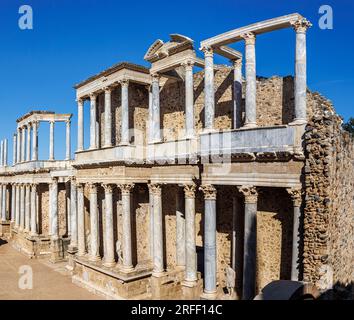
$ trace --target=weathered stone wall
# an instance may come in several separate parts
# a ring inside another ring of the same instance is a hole
[[[304,279],[316,284],[320,289],[327,289],[331,287],[331,283],[346,286],[354,282],[354,209],[353,205],[354,187],[354,170],[353,166],[354,156],[353,140],[347,132],[342,131],[340,117],[336,114],[330,102],[317,94],[313,94],[314,103],[311,117],[308,123],[305,136],[306,152],[305,183],[306,195],[304,213],[304,250],[303,257]]]
[[[46,236],[50,235],[49,234],[49,206],[50,208],[49,199],[49,189],[48,184],[39,184],[38,187],[38,215],[39,219],[38,223],[39,229],[39,234]]]

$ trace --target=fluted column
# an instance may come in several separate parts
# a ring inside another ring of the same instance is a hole
[[[186,227],[185,222],[185,212],[184,193],[182,188],[178,187],[178,190],[176,194],[176,265],[183,267],[186,265],[186,244],[185,231]]]
[[[78,182],[77,187],[77,205],[78,227],[78,255],[83,257],[86,253],[85,232],[85,220],[84,199],[84,185]]]
[[[71,121],[70,119],[66,121],[66,155],[65,160],[70,160],[71,156]]]
[[[78,244],[78,228],[77,197],[77,186],[75,177],[71,177],[70,182],[70,218],[71,224],[70,222],[71,227],[70,234],[70,249],[73,250],[77,250]]]
[[[50,122],[50,131],[49,148],[49,160],[54,160],[54,129],[55,121],[53,120],[51,121]]]
[[[25,186],[22,184],[20,184],[20,229],[21,231],[24,230],[25,226]]]
[[[122,218],[123,240],[123,263],[122,268],[127,271],[133,270],[132,253],[132,241],[131,218],[131,191],[135,184],[122,184],[117,186],[121,189],[122,199]]]
[[[256,187],[252,186],[242,186],[237,189],[244,195],[245,201],[244,231],[244,250],[243,273],[243,287],[242,300],[248,300],[253,299],[255,295],[256,272],[257,242],[256,228],[257,216],[257,203],[258,195]]]
[[[13,154],[12,165],[15,165],[17,161],[17,134],[15,134],[17,133],[13,134]]]
[[[205,120],[205,130],[212,130],[214,127],[215,109],[215,105],[214,72],[213,49],[209,47],[207,48],[203,48],[204,55],[205,59],[205,67],[204,86],[205,104],[204,108]]]
[[[16,215],[16,187],[14,183],[11,183],[11,222],[14,223],[15,223]]]
[[[89,185],[90,199],[90,242],[91,240],[90,246],[91,252],[89,252],[89,257],[90,261],[99,261],[100,259],[99,248],[99,218],[98,213],[97,190],[97,186],[94,182]]]
[[[152,74],[152,106],[152,115],[153,121],[152,119],[153,129],[153,141],[151,142],[160,142],[162,138],[160,124],[160,89],[159,82],[160,76],[157,74]]]
[[[26,161],[30,161],[31,159],[31,131],[32,125],[29,123],[27,127],[27,135],[26,152]]]
[[[185,120],[186,136],[189,137],[193,137],[194,135],[194,101],[193,72],[193,67],[194,63],[191,61],[187,61],[187,62],[183,64],[183,65],[185,69]]]
[[[287,191],[291,197],[293,205],[293,225],[292,248],[292,253],[291,276],[291,280],[295,281],[299,281],[299,265],[298,261],[299,257],[299,249],[300,235],[299,231],[301,211],[300,209],[301,205],[301,189],[291,188],[287,188]]]
[[[30,229],[30,233],[32,236],[36,236],[37,234],[37,210],[38,206],[37,201],[37,185],[35,184],[31,184],[31,201],[30,199],[31,205],[31,218]]]
[[[16,163],[22,162],[21,161],[21,143],[22,137],[21,128],[17,128],[17,150]]]
[[[121,88],[121,142],[119,142],[123,145],[129,144],[129,80],[122,80],[121,82],[120,80]]]
[[[34,121],[32,124],[32,159],[33,161],[37,161],[38,159],[38,129],[39,123],[38,121]]]
[[[28,232],[30,231],[31,210],[31,206],[30,199],[31,201],[31,196],[30,192],[31,192],[29,184],[26,184],[25,189],[25,231]]]
[[[51,236],[52,240],[56,240],[59,239],[59,231],[58,210],[58,178],[54,177],[53,176],[50,190],[51,194],[50,199],[50,224]]]
[[[84,106],[84,102],[82,99],[78,99],[77,101],[78,105],[78,128],[77,147],[77,151],[83,151],[84,149]]]
[[[22,130],[21,147],[21,162],[24,162],[25,160],[25,154],[26,148],[25,150],[26,140],[26,126],[23,126]]]
[[[217,288],[216,287],[216,262],[217,258],[216,251],[216,200],[217,192],[215,187],[211,185],[204,185],[199,188],[203,191],[204,195],[205,208],[204,231],[204,295],[209,296],[212,298],[216,295]]]
[[[104,260],[103,264],[107,267],[113,267],[115,264],[115,258],[114,254],[115,250],[114,241],[113,213],[113,186],[109,184],[105,184],[103,185],[105,192],[105,219],[104,234],[105,238],[104,243]],[[123,257],[124,260],[124,254]]]
[[[242,36],[245,41],[245,47],[246,69],[246,84],[245,107],[245,122],[244,127],[249,128],[257,126],[256,115],[256,57],[255,44],[256,38],[255,34],[251,33],[247,33]]]
[[[296,32],[296,39],[295,62],[295,94],[294,92],[295,100],[295,117],[294,122],[297,124],[303,124],[307,122],[307,105],[306,101],[307,87],[307,82],[306,49],[306,30],[313,25],[305,19],[301,19],[293,23],[293,26]]]
[[[17,227],[17,229],[20,225],[20,188],[19,184],[16,183],[15,186],[16,195],[16,199],[15,218],[15,227]]]
[[[234,70],[233,94],[234,105],[233,116],[233,127],[234,129],[239,128],[241,127],[242,117],[242,112],[241,108],[242,102],[242,58],[235,60],[232,61]]]
[[[190,282],[195,282],[197,279],[197,267],[196,244],[195,221],[195,190],[196,188],[194,184],[189,185],[185,185],[184,189],[185,197],[185,238],[186,260],[186,264],[185,281]]]
[[[104,136],[104,147],[111,147],[112,145],[112,115],[111,100],[111,96],[112,88],[111,87],[108,87],[104,88],[105,95],[104,114],[105,121]]]
[[[154,223],[154,254],[153,265],[154,263],[153,272],[153,276],[157,277],[163,274],[164,270],[163,249],[163,227],[162,210],[161,189],[161,185],[156,184],[152,184],[150,187],[153,195]]]
[[[97,145],[97,141],[96,134],[97,136],[96,127],[96,117],[97,119],[96,110],[96,99],[97,95],[94,93],[90,95],[90,149],[95,149],[98,147]]]

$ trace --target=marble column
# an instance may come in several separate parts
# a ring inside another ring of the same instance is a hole
[[[128,145],[129,143],[129,81],[127,80],[122,80],[121,82],[120,80],[121,88],[121,136],[121,140],[120,144],[124,145]]]
[[[213,49],[210,47],[203,49],[205,60],[204,92],[205,98],[204,114],[205,114],[205,130],[211,130],[214,128],[215,108],[215,100],[214,77],[214,70],[213,53]]]
[[[122,219],[123,241],[123,263],[122,267],[124,271],[129,271],[133,270],[132,251],[132,241],[131,218],[131,191],[134,187],[134,184],[121,184],[117,186],[120,188],[122,197]]]
[[[205,209],[204,232],[204,295],[211,298],[215,297],[217,291],[216,284],[216,262],[217,258],[216,249],[216,199],[217,193],[216,188],[212,185],[203,185],[200,189],[204,192]]]
[[[150,217],[149,226],[149,230],[150,250],[150,257],[152,261],[154,257],[154,206],[153,204],[154,198],[152,186],[151,184],[148,184],[149,196],[149,213]]]
[[[30,231],[31,210],[31,206],[30,199],[31,201],[31,196],[30,192],[31,192],[29,184],[26,184],[25,189],[25,231],[28,232]]]
[[[4,140],[1,140],[0,145],[0,165],[1,167],[4,166]]]
[[[21,162],[24,162],[25,160],[25,154],[26,148],[25,150],[26,142],[26,130],[27,126],[24,126],[22,129],[21,147]]]
[[[96,101],[97,95],[94,93],[93,92],[90,96],[90,149],[95,149],[99,146],[97,146],[97,141],[96,134],[97,136],[96,127],[96,120],[97,116],[96,111],[97,113],[96,106]]]
[[[236,129],[241,127],[242,119],[242,108],[241,110],[242,102],[242,58],[235,60],[232,61],[234,70],[233,94],[233,128]]]
[[[105,238],[104,245],[104,260],[103,265],[107,267],[111,267],[115,266],[115,255],[114,257],[115,251],[114,238],[113,215],[113,186],[109,184],[105,184],[103,185],[105,192],[105,217],[104,234]],[[124,255],[123,258],[124,260]]]
[[[15,218],[15,227],[17,227],[17,229],[20,225],[20,188],[19,184],[16,183],[15,186],[16,195],[16,199]]]
[[[150,186],[153,196],[154,221],[154,254],[153,265],[154,263],[153,272],[153,276],[157,277],[161,276],[164,272],[163,248],[163,223],[162,212],[161,185],[157,184],[153,184]]]
[[[195,220],[195,190],[196,188],[194,184],[189,185],[185,185],[184,189],[185,197],[185,238],[186,264],[185,281],[190,282],[195,282],[197,279],[197,266],[196,243]]]
[[[182,188],[178,187],[178,190],[176,194],[176,266],[183,267],[186,265],[186,249],[185,228],[186,228],[185,221],[185,210],[184,197],[184,193]]]
[[[31,207],[31,214],[30,229],[30,233],[32,236],[36,236],[37,234],[37,206],[38,208],[37,199],[37,185],[35,184],[31,184],[31,201],[30,199]]]
[[[32,125],[29,123],[27,127],[27,135],[26,152],[26,161],[30,161],[31,159],[31,131]]]
[[[152,111],[152,116],[153,138],[152,142],[160,142],[162,139],[160,124],[160,89],[159,82],[160,76],[157,74],[152,74],[152,105],[151,103]]]
[[[22,162],[21,161],[21,148],[22,150],[21,145],[22,135],[21,128],[18,128],[17,131],[17,150],[16,163]]]
[[[34,121],[32,124],[32,161],[37,161],[38,159],[38,131],[39,121]]]
[[[78,244],[78,228],[77,197],[77,186],[75,177],[71,177],[70,182],[70,218],[71,224],[70,222],[71,227],[70,238],[70,246],[71,250],[77,250]]]
[[[95,183],[91,183],[90,185],[89,183],[90,201],[90,245],[89,260],[92,261],[99,261],[100,259],[99,248],[99,217],[98,213],[97,190],[97,186]]]
[[[16,213],[16,187],[14,183],[11,183],[11,222],[14,223],[15,223]]]
[[[256,115],[256,89],[257,85],[256,80],[256,59],[255,44],[256,38],[255,34],[251,33],[247,33],[242,36],[245,41],[245,48],[246,70],[246,83],[245,106],[245,121],[244,128],[251,128],[257,126]]]
[[[6,138],[4,141],[4,166],[7,166],[8,164],[8,141]]]
[[[257,203],[258,195],[256,187],[252,186],[242,186],[237,189],[244,195],[245,201],[244,231],[244,241],[243,276],[243,285],[242,300],[248,300],[253,299],[255,295],[256,273],[257,241],[256,229],[257,215]]]
[[[84,102],[82,99],[78,99],[77,101],[78,105],[78,130],[77,151],[83,151],[84,149],[84,106]]]
[[[13,157],[12,164],[15,165],[17,161],[17,134],[15,134],[17,133],[13,134]]]
[[[71,121],[70,119],[66,121],[66,153],[65,160],[70,160],[71,158]]]
[[[54,160],[54,129],[55,121],[51,120],[53,121],[50,121],[50,131],[49,148],[49,160]]]
[[[295,61],[295,82],[294,86],[295,92],[294,91],[295,101],[295,116],[294,123],[299,124],[305,124],[307,121],[307,104],[306,100],[307,88],[307,83],[306,48],[306,31],[312,24],[304,18],[293,23],[293,26],[296,32],[296,38]]]
[[[21,231],[24,230],[25,226],[25,186],[22,184],[20,184],[20,229]]]
[[[6,184],[1,184],[0,186],[1,186],[0,190],[1,194],[1,199],[0,203],[1,207],[1,219],[2,221],[6,221]]]
[[[104,112],[105,125],[104,132],[104,147],[111,147],[112,145],[112,115],[111,100],[111,96],[112,88],[111,87],[108,87],[104,88],[105,97]]]
[[[66,216],[67,220],[66,227],[68,237],[71,237],[71,183],[69,179],[65,184],[65,198],[66,212]]]
[[[59,231],[58,210],[58,178],[54,177],[53,176],[50,190],[51,194],[50,199],[50,221],[51,239],[54,240],[58,240],[59,238]]]
[[[152,87],[151,85],[147,85],[146,88],[148,92],[148,143],[152,143],[154,139],[154,128],[153,117],[152,98]]]
[[[86,253],[85,232],[85,219],[84,198],[84,185],[78,182],[77,187],[77,212],[78,222],[77,220],[78,228],[78,255],[83,257]]]
[[[194,98],[193,75],[193,67],[194,63],[191,61],[187,61],[187,62],[183,64],[183,65],[185,69],[185,119],[186,137],[193,137],[194,135]]]
[[[292,253],[291,276],[291,281],[299,281],[299,266],[298,262],[299,256],[299,250],[300,234],[299,230],[301,213],[301,208],[300,210],[302,200],[301,195],[301,189],[291,188],[287,188],[287,191],[291,197],[293,205],[293,225],[292,248]]]

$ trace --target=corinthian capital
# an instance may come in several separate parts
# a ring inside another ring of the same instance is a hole
[[[312,25],[307,19],[303,18],[292,22],[291,23],[291,24],[296,32],[299,33],[304,33],[308,30],[307,29],[311,27]]]
[[[199,188],[204,194],[205,201],[206,200],[216,200],[217,191],[215,187],[212,185],[203,185]]]
[[[90,195],[91,194],[97,193],[97,184],[95,183],[89,183],[88,186]]]
[[[301,189],[299,188],[288,188],[286,189],[289,195],[290,195],[294,206],[299,207],[301,204],[301,195],[302,197]]]
[[[184,189],[185,197],[188,198],[195,198],[195,192],[196,188],[195,184],[186,184],[185,186],[184,184]]]
[[[240,186],[239,188],[238,186],[238,191],[244,195],[245,199],[245,203],[257,203],[258,193],[256,187],[252,186]]]
[[[255,34],[251,32],[247,33],[246,33],[240,36],[245,40],[246,45],[253,45],[255,44],[256,38]]]
[[[213,57],[213,48],[211,47],[204,47],[201,49],[203,52],[205,57]]]
[[[120,189],[122,194],[130,194],[131,191],[134,187],[134,183],[129,183],[131,184],[119,184],[118,186]]]
[[[185,69],[187,71],[189,70],[190,72],[193,68],[194,62],[192,60],[189,60],[185,61],[181,64]]]
[[[104,184],[102,185],[105,191],[105,193],[112,193],[113,191],[113,185],[111,184]]]
[[[159,184],[149,184],[148,186],[149,190],[152,195],[161,196],[161,185]]]

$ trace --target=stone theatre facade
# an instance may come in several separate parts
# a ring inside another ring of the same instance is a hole
[[[299,14],[292,14],[241,27],[202,41],[200,45],[204,58],[198,58],[194,40],[179,34],[172,34],[167,42],[156,40],[143,56],[150,68],[126,62],[119,63],[75,85],[77,101],[77,145],[75,156],[71,158],[71,114],[58,114],[44,110],[30,112],[17,120],[17,130],[13,137],[13,164],[8,164],[8,139],[1,142],[0,194],[1,214],[0,235],[9,239],[13,246],[31,258],[49,258],[51,262],[67,261],[73,282],[109,299],[252,299],[271,281],[280,279],[309,282],[323,293],[335,284],[348,288],[353,281],[354,244],[353,207],[353,140],[341,128],[341,120],[328,99],[308,90],[306,82],[306,33],[311,24]],[[283,28],[293,28],[295,43],[295,77],[256,78],[256,37]],[[45,160],[38,159],[38,127],[41,122],[50,122],[49,157]],[[55,122],[66,122],[65,139],[55,142]],[[60,143],[66,144],[65,160],[54,159],[54,147]],[[245,44],[245,57],[228,45],[241,41]],[[213,62],[216,54],[230,59],[230,65],[218,65]],[[85,130],[85,113],[89,114],[89,130]]]

